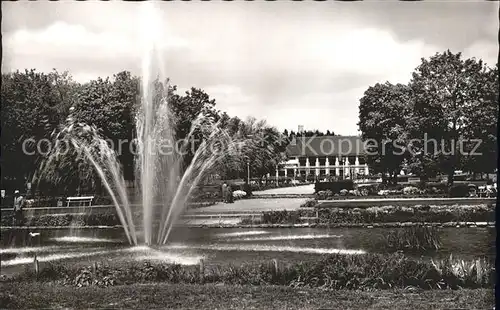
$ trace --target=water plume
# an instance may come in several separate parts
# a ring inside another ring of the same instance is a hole
[[[170,103],[171,88],[165,76],[159,51],[157,31],[159,16],[152,8],[151,4],[146,4],[143,16],[144,30],[148,34],[143,41],[144,52],[141,81],[141,93],[139,106],[135,119],[135,176],[142,207],[138,210],[133,209],[128,198],[127,187],[117,155],[95,127],[75,121],[75,115],[70,115],[66,125],[59,132],[54,133],[56,141],[66,141],[58,145],[69,145],[80,159],[92,166],[110,196],[129,243],[135,245],[142,243],[149,245],[166,243],[173,226],[183,212],[192,193],[204,176],[214,168],[215,164],[232,152],[237,151],[241,143],[232,138],[221,126],[203,111],[196,118],[186,136],[180,140],[176,131],[178,121]],[[76,163],[73,156],[61,156],[62,150],[56,145],[41,166],[39,178],[57,177],[57,171]],[[194,137],[203,136],[198,146],[194,142]],[[190,150],[193,158],[189,162],[185,156]],[[133,220],[138,218],[142,220],[141,225]],[[137,231],[137,226],[142,226],[143,232]],[[165,153],[164,146],[171,146]],[[137,237],[142,235],[142,241]]]

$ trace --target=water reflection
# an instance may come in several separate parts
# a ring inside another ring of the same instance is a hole
[[[76,263],[91,259],[143,261],[147,260],[183,264],[197,264],[201,258],[208,264],[237,264],[275,259],[285,262],[292,262],[316,260],[322,255],[338,253],[343,254],[384,253],[384,239],[389,229],[369,229],[347,228],[327,229],[311,228],[289,229],[274,228],[265,230],[210,228],[180,228],[173,232],[171,244],[153,248],[145,246],[130,247],[122,230],[114,229],[82,230],[79,237],[70,236],[69,230],[41,230],[37,243],[27,247],[23,244],[10,244],[5,241],[11,239],[12,234],[22,234],[21,239],[27,236],[28,231],[2,231],[1,237],[4,245],[0,250],[2,267],[9,267],[32,263],[34,255],[38,256],[39,261],[64,261]],[[440,230],[442,246],[440,251],[406,254],[413,257],[436,258],[447,258],[451,253],[455,257],[467,260],[480,257],[495,258],[495,230],[486,228],[445,228]]]

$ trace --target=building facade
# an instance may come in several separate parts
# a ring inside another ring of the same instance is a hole
[[[286,153],[288,160],[280,165],[276,172],[276,176],[301,177],[315,176],[320,178],[333,176],[342,179],[354,179],[363,175],[369,175],[369,168],[365,160],[366,152],[365,145],[359,136],[317,136],[313,137],[297,137],[291,141],[287,148]]]

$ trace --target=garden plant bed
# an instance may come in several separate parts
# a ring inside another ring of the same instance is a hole
[[[103,204],[101,205],[95,204],[91,206],[65,206],[61,207],[47,206],[32,206],[23,208],[24,212],[32,212],[42,211],[45,213],[73,213],[80,212],[83,210],[91,210],[98,213],[100,209],[105,212],[110,209],[115,211],[115,205],[111,204]],[[188,204],[188,209],[195,209],[204,207],[211,206],[220,201],[217,200],[211,200],[213,201],[197,202],[192,202]],[[12,206],[0,209],[2,214],[11,214],[13,210]],[[130,206],[133,208],[138,208],[142,205],[138,204],[131,204]]]
[[[316,200],[315,206],[323,208],[338,207],[359,207],[357,208],[366,207],[382,206],[393,205],[404,206],[427,205],[466,205],[489,204],[496,203],[496,198],[389,198],[391,197],[383,198],[379,198],[373,199],[350,199],[328,200]]]
[[[402,222],[388,223],[338,223],[334,224],[316,223],[307,223],[293,224],[261,224],[257,223],[251,224],[231,224],[227,223],[215,224],[188,224],[182,225],[187,227],[210,228],[377,228],[392,228],[415,227],[426,226],[443,228],[448,227],[464,228],[465,227],[484,227],[495,228],[495,222],[457,222],[437,223],[415,222],[408,222],[400,223]]]
[[[252,195],[243,199],[267,199],[286,198],[314,198],[314,194],[254,194]]]
[[[402,254],[371,254],[347,255],[341,254],[331,254],[314,261],[282,263],[276,260],[257,263],[249,263],[238,265],[227,264],[203,265],[193,265],[189,266],[160,263],[125,261],[106,261],[106,263],[95,262],[88,266],[60,263],[40,263],[38,276],[32,267],[2,280],[5,285],[9,286],[15,283],[23,283],[36,281],[47,284],[54,284],[77,287],[88,286],[97,286],[101,287],[130,284],[159,282],[193,284],[198,283],[232,285],[283,285],[297,288],[302,287],[331,289],[332,290],[349,289],[354,290],[407,288],[409,286],[426,290],[438,289],[479,288],[491,288],[494,284],[494,264],[488,259],[476,259],[468,261],[458,260],[451,257],[434,261],[410,258]]]
[[[239,223],[235,224],[229,223],[197,224],[178,224],[177,226],[197,228],[281,228],[369,228],[392,228],[415,227],[425,226],[442,228],[451,227],[461,228],[470,227],[482,227],[495,228],[495,222],[453,222],[439,223],[417,222],[405,222],[383,223],[337,223],[333,224],[304,222],[306,223],[288,224],[273,224],[251,223]],[[112,226],[19,226],[1,226],[0,229],[4,231],[13,229],[30,231],[37,230],[52,230],[83,229],[89,230],[96,229],[123,229],[122,225],[116,225]]]
[[[412,198],[448,198],[448,195],[444,194],[426,194],[406,195],[403,194],[399,195],[378,195],[356,196],[352,195],[342,196],[332,196],[326,197],[325,199],[321,199],[317,198],[320,200],[352,200],[375,199],[389,199]],[[314,196],[318,197],[318,195]]]
[[[220,223],[206,224],[187,224],[188,226],[197,227],[296,227],[304,226],[311,227],[400,227],[420,225],[428,225],[446,227],[469,227],[473,226],[482,227],[494,225],[495,219],[495,205],[489,204],[482,204],[478,205],[463,205],[439,206],[420,205],[411,207],[399,206],[392,206],[361,208],[303,208],[292,211],[269,211],[258,213],[235,212],[235,213],[186,214],[187,218],[221,219]],[[116,214],[109,210],[102,213],[78,214],[50,214],[27,217],[24,226],[32,228],[49,227],[108,227],[121,226]],[[1,225],[3,229],[12,226],[12,218],[2,212]],[[229,224],[222,222],[226,218],[240,218],[242,222],[235,224]],[[311,202],[306,203],[309,207]]]
[[[495,205],[491,204],[485,204],[465,206],[464,205],[440,206],[419,205],[411,207],[399,206],[391,206],[347,209],[341,208],[324,208],[310,209],[311,202],[306,202],[307,208],[301,209],[294,211],[278,211],[264,212],[261,220],[261,224],[291,224],[314,223],[318,225],[373,225],[377,223],[399,223],[400,226],[409,225],[403,223],[454,223],[454,225],[484,225],[485,222],[494,223],[496,218],[495,211]]]

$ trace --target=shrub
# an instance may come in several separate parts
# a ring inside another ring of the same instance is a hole
[[[283,211],[279,211],[263,212],[262,221],[262,223],[267,224],[292,224],[301,223],[300,214],[299,212],[291,212],[284,210]]]
[[[248,194],[244,191],[240,190],[237,190],[232,193],[234,198],[236,199],[240,199],[246,196]]]
[[[308,200],[303,204],[299,207],[306,208],[313,208],[317,206],[318,204],[318,202],[314,199],[310,199]]]
[[[344,189],[348,191],[354,189],[354,184],[352,180],[338,180],[340,181],[322,182],[317,182],[315,185],[315,193],[317,193],[320,191],[324,191],[329,190],[334,193],[340,193],[341,190]]]
[[[421,182],[418,187],[428,193],[435,194],[445,193],[448,191],[448,187],[446,183],[438,182]]]
[[[325,200],[329,198],[333,197],[333,192],[330,190],[326,190],[324,191],[320,191],[315,195],[318,200]]]
[[[467,184],[455,184],[450,188],[449,192],[449,196],[452,197],[468,197],[469,195],[469,188]]]
[[[252,187],[247,183],[246,183],[242,185],[242,189],[246,194],[247,198],[248,197],[252,195]]]
[[[407,186],[409,187],[404,187],[403,190],[403,194],[408,195],[418,194],[420,192],[419,189],[413,186]]]
[[[348,195],[353,196],[361,196],[361,194],[357,189],[355,190],[350,190],[348,191]]]
[[[376,183],[374,184],[364,185],[358,186],[358,190],[359,190],[362,196],[364,196],[377,195],[379,186],[380,185]]]

